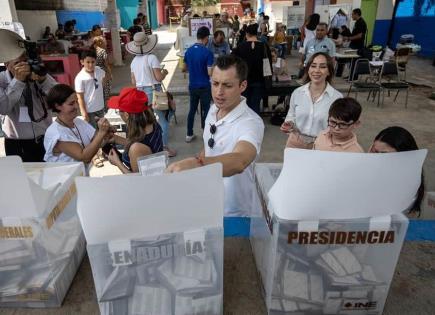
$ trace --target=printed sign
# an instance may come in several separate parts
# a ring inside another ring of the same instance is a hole
[[[201,17],[197,18],[190,18],[189,21],[189,35],[192,36],[196,37],[196,35],[197,31],[200,27],[205,26],[210,29],[210,34],[213,34],[215,28],[214,21],[213,17]]]
[[[287,27],[290,29],[296,29],[300,27],[304,24],[305,14],[305,7],[288,7],[287,16]]]

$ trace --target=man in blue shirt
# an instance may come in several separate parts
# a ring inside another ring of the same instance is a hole
[[[220,56],[225,55],[227,55],[231,53],[229,44],[228,43],[225,39],[225,35],[223,31],[221,30],[216,30],[218,31],[214,32],[213,39],[209,41],[207,47],[213,54],[215,59],[216,59]]]
[[[183,71],[189,71],[189,83],[190,105],[188,116],[186,142],[190,142],[196,137],[193,133],[193,128],[195,116],[199,101],[201,104],[201,127],[204,129],[205,120],[210,106],[211,98],[211,92],[210,79],[211,71],[214,59],[213,54],[207,47],[209,39],[210,32],[207,27],[203,26],[198,29],[197,34],[197,42],[186,50],[184,58],[184,67]]]

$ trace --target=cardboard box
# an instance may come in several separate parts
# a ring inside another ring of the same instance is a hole
[[[279,164],[257,164],[255,169],[258,192],[262,203],[263,216],[251,218],[251,244],[256,264],[263,286],[266,305],[269,314],[382,314],[385,302],[408,226],[408,219],[401,213],[406,207],[382,217],[364,217],[364,212],[353,213],[353,203],[348,203],[348,212],[343,212],[339,203],[334,201],[338,195],[331,193],[331,201],[325,204],[318,186],[328,171],[335,172],[336,177],[328,177],[344,193],[355,188],[341,176],[349,169],[344,168],[340,174],[339,167],[345,165],[351,169],[352,163],[359,165],[361,173],[367,172],[364,155],[350,157],[304,150],[290,150],[285,153],[284,167]],[[402,161],[402,165],[408,166],[416,172],[415,183],[413,178],[409,178],[408,190],[418,189],[418,178],[425,155],[421,152],[414,155],[415,163]],[[377,202],[370,190],[379,188],[373,182],[364,192],[369,202],[364,206],[369,208]],[[286,194],[280,196],[285,202],[275,201],[276,186],[284,183]],[[307,187],[303,180],[311,180],[311,175],[316,175],[318,182],[310,181],[310,192],[296,187]],[[360,181],[358,185],[370,184],[355,171],[352,180]],[[308,203],[316,209],[305,208],[302,213],[294,208],[299,201],[299,208]],[[401,157],[396,156],[389,162],[399,169]],[[382,165],[385,156],[372,163]],[[277,208],[282,204],[287,205],[287,212]],[[297,175],[297,169],[306,175],[304,179]],[[403,204],[402,199],[396,202],[390,201],[393,205]],[[340,199],[356,198],[352,196],[340,196]],[[329,165],[321,162],[337,160]],[[336,216],[349,216],[341,220]],[[288,179],[289,170],[294,176]],[[378,158],[366,154],[369,159]],[[411,197],[407,204],[413,202]],[[315,173],[310,175],[310,169]]]
[[[19,157],[12,156],[0,159],[0,171],[3,177],[0,186],[0,302],[0,307],[56,307],[60,306],[84,255],[85,247],[85,242],[76,211],[76,190],[73,178],[84,173],[83,163],[22,163]]]
[[[220,164],[217,164],[175,174],[149,177],[143,176],[116,176],[101,178],[80,178],[76,180],[78,192],[78,210],[80,219],[88,244],[88,253],[92,269],[101,314],[142,314],[165,315],[222,314],[223,274],[223,190],[222,169]]]

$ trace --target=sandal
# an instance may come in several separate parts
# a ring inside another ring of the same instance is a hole
[[[177,155],[177,151],[169,148],[170,147],[164,147],[164,150],[168,152],[168,157],[175,157]]]

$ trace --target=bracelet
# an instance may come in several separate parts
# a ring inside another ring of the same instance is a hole
[[[197,161],[200,166],[204,166],[205,164],[204,159],[202,158],[198,155],[197,154],[196,159]]]

